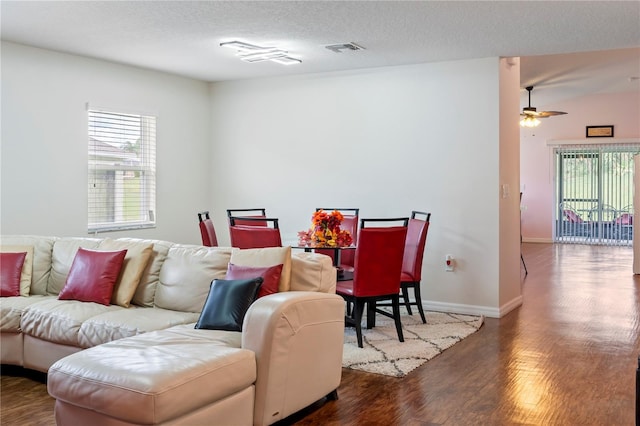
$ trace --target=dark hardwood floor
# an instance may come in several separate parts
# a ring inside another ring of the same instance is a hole
[[[488,318],[479,331],[401,379],[344,369],[338,400],[315,405],[280,424],[314,425],[633,425],[635,418],[635,374],[639,352],[640,306],[639,277],[632,275],[632,250],[626,247],[532,244],[524,243],[523,252],[529,274],[522,280],[524,305],[500,320]],[[6,374],[3,367],[1,387],[1,425],[53,425],[52,401],[43,383],[20,374]]]

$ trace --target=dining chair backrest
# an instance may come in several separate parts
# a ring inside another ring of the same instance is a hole
[[[351,235],[353,240],[353,244],[356,245],[358,236],[358,223],[359,219],[358,216],[347,215],[343,215],[343,220],[341,225],[341,229],[349,231]]]
[[[229,216],[230,226],[229,226],[231,246],[242,249],[274,247],[282,247],[281,236],[277,218],[257,218],[239,217]],[[264,221],[268,226],[255,226],[238,224],[239,220],[243,222],[248,221]]]
[[[398,278],[401,273],[403,258],[404,247],[407,231],[408,218],[400,218],[404,222],[401,226],[366,227],[366,223],[372,221],[380,225],[388,220],[377,219],[371,220],[362,218],[358,244],[355,250],[355,258],[353,282],[353,294],[357,297],[398,294],[400,289],[400,282]]]
[[[236,225],[257,226],[268,226],[267,222],[263,220],[244,220],[245,216],[252,219],[266,219],[266,208],[254,208],[252,209],[227,209],[227,214],[229,218],[234,217],[236,218]]]
[[[217,247],[218,243],[216,234],[214,226],[212,221],[210,218],[209,211],[198,212],[199,225],[202,241],[203,246],[213,247]]]
[[[387,227],[400,226],[407,227],[410,217],[399,217],[397,218],[366,218],[360,219],[360,229],[367,227],[373,227],[374,225],[378,225],[375,227]]]
[[[412,281],[420,281],[422,269],[423,259],[431,213],[412,211],[411,217],[408,224],[407,233],[405,244],[403,260],[402,272],[412,277]],[[422,219],[417,217],[417,215],[424,216]]]

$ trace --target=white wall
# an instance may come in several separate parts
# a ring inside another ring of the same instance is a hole
[[[553,226],[553,180],[554,176],[553,149],[547,145],[547,141],[561,139],[573,140],[584,139],[586,126],[599,125],[614,125],[614,139],[602,138],[598,139],[598,143],[615,142],[616,139],[628,139],[640,137],[640,92],[630,92],[628,93],[598,94],[578,98],[551,105],[538,106],[538,110],[556,110],[568,112],[568,114],[544,119],[536,129],[520,129],[521,147],[521,182],[525,187],[523,198],[522,227],[524,241],[536,242],[551,242]]]
[[[508,266],[501,266],[500,253],[513,244],[513,202],[500,200],[500,183],[507,182],[517,187],[512,168],[499,166],[504,162],[518,163],[517,152],[505,147],[512,129],[503,112],[511,103],[505,96],[513,82],[498,58],[362,70],[346,72],[210,84],[127,66],[2,42],[2,118],[0,225],[2,234],[86,235],[87,193],[86,103],[158,114],[158,224],[156,229],[111,233],[105,235],[155,238],[188,243],[200,243],[195,212],[211,209],[221,244],[227,244],[226,208],[267,207],[269,214],[280,218],[285,241],[294,241],[298,230],[307,229],[314,207],[361,207],[361,217],[406,216],[413,209],[430,211],[432,216],[423,271],[423,298],[429,301],[426,307],[498,316],[517,299],[519,259],[507,258]],[[444,272],[444,255],[451,254],[456,258],[456,272]]]
[[[209,153],[209,96],[207,83],[127,66],[3,42],[1,53],[2,90],[1,133],[1,233],[6,234],[32,234],[66,236],[87,236],[87,101],[95,105],[157,114],[157,225],[156,229],[108,233],[103,235],[115,237],[119,236],[148,237],[188,243],[200,243],[196,212],[211,207]]]
[[[229,243],[224,213],[227,208],[266,207],[269,215],[280,218],[283,237],[289,241],[295,240],[297,231],[308,228],[311,214],[316,207],[360,207],[362,217],[407,216],[413,209],[430,211],[432,215],[424,263],[423,298],[431,302],[430,306],[480,312],[493,316],[499,316],[499,307],[509,302],[500,299],[500,229],[501,214],[499,192],[501,173],[499,161],[515,163],[515,175],[506,168],[504,178],[517,190],[518,151],[503,150],[500,146],[501,100],[499,87],[500,63],[498,57],[478,60],[416,65],[280,78],[212,84],[212,178],[214,218],[222,244]],[[444,272],[445,254],[452,254],[456,260],[456,272]],[[517,105],[517,100],[509,138],[517,140]],[[519,257],[512,261],[511,270],[519,269]],[[511,215],[517,215],[517,200],[511,208]],[[519,242],[519,235],[509,237]],[[516,216],[509,221],[517,224]]]

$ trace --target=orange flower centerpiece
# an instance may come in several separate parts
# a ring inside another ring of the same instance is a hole
[[[318,210],[312,216],[312,223],[310,229],[306,231],[302,231],[298,232],[299,242],[300,246],[319,247],[345,247],[349,246],[353,243],[353,239],[349,231],[339,229],[344,216],[339,211],[335,210],[329,214],[323,210]]]

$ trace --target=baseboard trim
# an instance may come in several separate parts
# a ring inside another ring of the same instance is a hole
[[[430,301],[423,301],[423,309],[440,312],[457,313],[471,315],[481,315],[492,318],[499,318],[500,313],[498,309],[484,306],[449,303]]]
[[[451,303],[447,303],[432,301],[423,301],[423,309],[440,312],[456,313],[471,315],[482,315],[491,318],[500,318],[522,305],[523,301],[522,296],[519,296],[499,308],[475,305],[471,305]]]
[[[527,243],[553,243],[553,240],[550,238],[524,238],[524,236],[522,242]]]
[[[500,307],[500,318],[506,315],[519,307],[523,304],[523,299],[522,295],[520,295],[509,302],[505,304]]]

